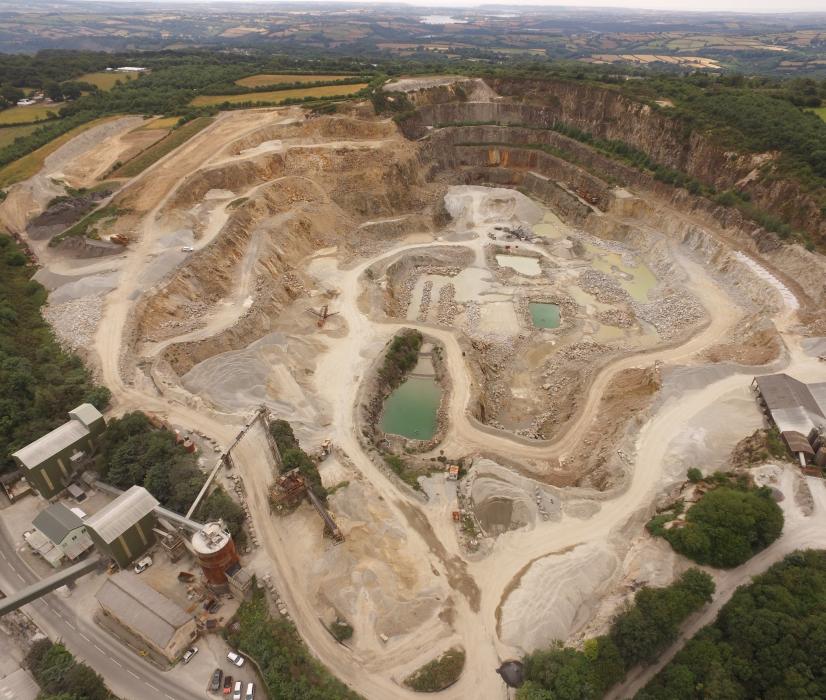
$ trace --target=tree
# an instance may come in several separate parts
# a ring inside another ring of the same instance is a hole
[[[721,486],[707,493],[687,513],[685,526],[664,531],[664,535],[675,549],[698,563],[727,568],[741,564],[779,537],[783,527],[783,514],[767,489],[737,489],[725,486]]]
[[[702,481],[703,477],[701,470],[695,467],[693,467],[687,470],[687,477],[690,482],[695,483]]]
[[[59,84],[55,82],[49,82],[44,85],[44,92],[47,97],[54,102],[59,102],[63,100],[63,93],[61,88]]]
[[[289,422],[282,419],[278,419],[270,422],[270,430],[273,437],[280,452],[283,454],[286,450],[299,448],[299,443],[295,435]]]
[[[24,92],[21,89],[11,85],[4,85],[0,91],[0,95],[7,101],[12,104],[16,103],[17,101],[22,100],[25,96]]]

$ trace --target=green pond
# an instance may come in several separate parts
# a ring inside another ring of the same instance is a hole
[[[385,402],[381,423],[381,430],[386,433],[390,433],[417,440],[428,440],[434,437],[437,429],[439,408],[441,397],[441,388],[434,378],[410,377],[392,392]]]
[[[559,327],[560,323],[560,313],[559,306],[555,304],[531,302],[529,305],[529,309],[534,326],[540,328],[546,328],[550,329]]]

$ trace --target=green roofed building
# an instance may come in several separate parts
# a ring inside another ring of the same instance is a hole
[[[86,519],[85,524],[93,541],[100,551],[115,560],[119,567],[125,568],[149,549],[155,542],[154,529],[158,521],[154,512],[160,503],[144,487],[132,486],[113,501],[96,513]]]
[[[85,467],[89,458],[94,454],[98,446],[100,437],[105,429],[105,422],[101,413],[89,403],[81,405],[69,412],[69,421],[33,442],[12,454],[12,458],[22,469],[29,484],[44,498],[50,499],[62,492],[75,475]]]

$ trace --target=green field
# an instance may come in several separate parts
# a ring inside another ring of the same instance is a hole
[[[301,99],[307,97],[318,97],[343,96],[351,95],[368,86],[365,82],[351,85],[334,85],[306,88],[291,89],[276,91],[253,93],[247,93],[235,95],[219,95],[199,96],[190,103],[194,106],[218,105],[227,102],[234,104],[249,102],[256,102],[277,104],[287,99]]]
[[[235,81],[236,84],[246,87],[257,87],[280,84],[291,83],[302,83],[325,82],[347,79],[353,77],[352,75],[312,74],[258,74]]]
[[[0,148],[3,148],[13,143],[16,138],[30,134],[34,129],[38,128],[36,124],[29,125],[8,127],[0,129]]]
[[[32,123],[46,119],[48,112],[52,112],[57,113],[64,103],[57,103],[43,104],[41,103],[33,105],[20,107],[16,106],[0,111],[0,125],[5,124],[17,124]]]
[[[812,111],[819,116],[822,120],[826,121],[826,107],[821,107],[810,110]]]
[[[166,155],[187,141],[211,123],[214,119],[207,117],[199,117],[172,131],[166,136],[124,164],[111,174],[111,177],[118,178],[133,177],[139,174]]]
[[[77,80],[81,82],[86,82],[95,85],[102,90],[107,91],[112,89],[118,80],[124,83],[135,78],[132,74],[126,73],[122,73],[111,71],[105,71],[103,72],[95,72],[82,75]]]

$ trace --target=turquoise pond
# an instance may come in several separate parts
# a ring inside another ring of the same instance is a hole
[[[386,433],[399,435],[410,439],[423,440],[432,439],[436,433],[438,422],[438,413],[442,390],[434,378],[410,377],[392,392],[385,402],[381,423],[381,430]]]
[[[560,323],[560,311],[558,305],[549,303],[541,303],[533,302],[529,304],[529,309],[534,327],[551,329],[559,327]]]

